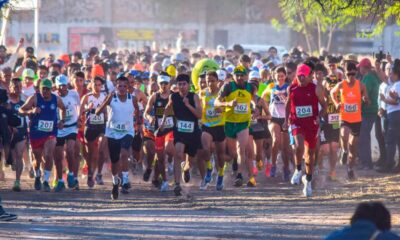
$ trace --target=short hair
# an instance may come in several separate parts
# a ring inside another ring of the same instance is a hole
[[[38,68],[38,70],[46,70],[44,71],[49,72],[49,68],[47,66],[43,65],[39,65]]]
[[[350,222],[352,226],[355,222],[356,222],[360,220],[365,220],[370,221],[375,224],[377,228],[381,231],[387,231],[391,229],[391,217],[390,213],[386,207],[380,202],[363,202],[358,205],[355,212],[352,217]]]
[[[321,71],[325,73],[327,72],[327,71],[326,67],[322,64],[321,63],[317,63],[315,66],[315,73],[317,71]]]
[[[277,67],[274,71],[276,72],[274,73],[279,73],[280,72],[285,74],[286,76],[287,74],[286,70],[283,66],[279,66],[281,67]]]
[[[176,77],[176,80],[177,82],[182,81],[186,81],[184,82],[190,83],[190,76],[187,74],[180,74]]]
[[[94,81],[100,81],[103,85],[105,82],[105,80],[101,77],[99,76],[95,76],[93,80]]]
[[[74,73],[74,77],[76,77],[85,78],[85,74],[81,71],[78,71]]]
[[[237,44],[233,45],[233,51],[238,52],[240,54],[244,54],[244,49],[240,44]]]
[[[206,74],[206,76],[211,76],[217,79],[218,81],[218,73],[217,75],[216,71],[208,71]]]
[[[287,69],[291,69],[289,70],[296,71],[297,69],[297,64],[291,61],[287,63],[286,62],[285,67]]]
[[[239,61],[241,62],[245,62],[250,63],[251,61],[251,59],[248,55],[244,54],[240,56]]]

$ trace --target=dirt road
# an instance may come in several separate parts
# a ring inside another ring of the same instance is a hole
[[[139,176],[134,176],[132,192],[127,195],[121,195],[119,201],[110,201],[110,191],[111,183],[107,182],[105,187],[99,187],[89,190],[82,180],[80,191],[67,190],[62,193],[46,193],[33,190],[33,179],[23,179],[23,193],[10,192],[12,181],[8,172],[6,182],[0,182],[0,194],[6,209],[19,215],[19,219],[14,222],[0,224],[0,238],[5,239],[23,238],[28,239],[51,239],[55,238],[66,239],[191,239],[320,239],[334,229],[338,229],[348,223],[357,202],[375,200],[383,201],[392,213],[392,223],[396,232],[400,234],[400,176],[386,176],[371,172],[363,171],[358,172],[358,181],[346,182],[344,168],[340,166],[338,174],[339,181],[332,183],[324,181],[323,173],[319,175],[314,197],[307,199],[301,196],[301,186],[292,186],[277,179],[267,179],[260,173],[258,177],[258,185],[255,189],[245,187],[238,189],[231,187],[231,181],[227,178],[225,191],[216,192],[213,185],[206,191],[200,191],[196,182],[185,186],[190,196],[177,199],[172,192],[161,193],[152,188],[149,183],[143,183]]]

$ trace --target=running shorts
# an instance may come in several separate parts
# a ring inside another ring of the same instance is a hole
[[[226,137],[232,138],[236,138],[238,133],[248,128],[249,128],[249,122],[236,123],[230,122],[225,122],[224,130],[225,132]]]
[[[169,132],[161,136],[155,136],[155,148],[157,151],[161,151],[164,150],[165,146],[165,143],[170,141],[174,141],[174,132],[172,131]]]
[[[133,136],[132,146],[132,150],[138,152],[141,150],[143,140],[141,135],[140,132],[136,132],[134,138]]]
[[[174,144],[179,143],[181,143],[185,145],[185,150],[183,151],[191,157],[195,157],[196,154],[198,150],[202,148],[201,139],[201,131],[199,130],[197,131],[192,132],[194,133],[183,133],[175,131],[174,132]]]
[[[276,118],[272,117],[270,121],[272,123],[274,123],[280,126],[281,132],[288,132],[288,130],[284,130],[283,127],[283,126],[285,119],[283,118]]]
[[[15,148],[16,144],[27,139],[27,135],[25,134],[20,134],[18,133],[14,135],[13,136],[10,144],[10,148],[13,149]]]
[[[225,138],[224,126],[206,127],[208,126],[203,125],[202,128],[202,132],[205,132],[211,135],[213,139],[213,142],[222,142],[224,141],[226,137]]]
[[[125,135],[122,139],[107,138],[108,142],[109,153],[110,157],[112,163],[117,163],[119,160],[121,149],[122,148],[128,151],[129,151],[130,147],[132,146],[133,138],[131,135]]]
[[[86,142],[91,142],[96,140],[100,136],[105,134],[105,127],[86,127],[84,130],[84,137]]]
[[[65,144],[68,140],[72,140],[76,141],[77,137],[77,134],[76,133],[72,133],[68,135],[63,137],[57,137],[56,147],[57,146],[64,146]]]
[[[291,126],[293,136],[302,135],[303,135],[305,145],[312,149],[316,147],[317,142],[318,138],[318,134],[319,126],[316,124],[307,124],[307,126],[301,126],[293,124]]]
[[[359,136],[360,134],[361,126],[361,122],[350,123],[345,121],[342,121],[341,123],[341,127],[345,126],[349,128],[350,128],[351,132],[351,135],[355,136]]]
[[[155,140],[154,132],[148,129],[144,128],[143,131],[143,141],[148,141],[148,140],[152,141],[156,141]]]
[[[324,123],[326,124],[321,125],[321,130],[319,136],[321,145],[326,144],[333,142],[334,142],[338,143],[339,141],[340,129],[334,129],[332,124],[330,124]]]
[[[41,149],[39,148],[43,149],[45,144],[48,140],[54,139],[57,137],[54,135],[48,135],[50,136],[46,136],[41,138],[33,139],[31,137],[30,141],[31,147],[33,149]]]

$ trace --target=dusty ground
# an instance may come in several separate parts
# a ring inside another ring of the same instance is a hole
[[[24,192],[16,193],[10,191],[12,182],[9,169],[6,182],[0,182],[0,194],[8,211],[19,214],[19,219],[13,222],[0,224],[0,238],[5,239],[23,238],[28,239],[51,239],[55,238],[66,239],[158,239],[162,238],[171,239],[320,239],[334,229],[338,229],[347,223],[358,202],[376,200],[383,201],[392,212],[394,230],[400,234],[400,176],[381,175],[373,172],[361,171],[357,172],[358,180],[354,182],[347,182],[344,177],[344,167],[339,167],[339,181],[334,183],[326,182],[322,173],[318,178],[314,197],[307,199],[301,196],[301,187],[282,182],[280,177],[275,179],[268,179],[260,173],[258,177],[258,186],[253,189],[245,187],[239,189],[231,187],[231,181],[227,178],[225,191],[216,192],[213,185],[206,191],[199,191],[197,183],[185,185],[190,197],[177,199],[172,192],[161,193],[152,188],[149,183],[143,183],[137,175],[133,180],[133,189],[129,195],[121,195],[118,201],[110,201],[110,181],[103,187],[97,186],[90,191],[81,181],[81,190],[77,191],[67,190],[62,193],[46,193],[33,190],[33,180],[25,178],[22,185]]]

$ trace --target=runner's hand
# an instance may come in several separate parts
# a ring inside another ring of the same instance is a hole
[[[64,127],[64,122],[63,121],[59,121],[58,124],[58,129],[63,129]]]
[[[397,92],[395,91],[390,91],[389,94],[391,98],[395,100],[398,99],[399,96]]]
[[[87,107],[88,110],[92,110],[94,107],[94,103],[92,102],[90,102]]]
[[[237,101],[235,100],[234,100],[230,102],[227,102],[227,106],[230,107],[235,107],[237,105]]]
[[[41,110],[39,107],[36,107],[32,109],[31,113],[34,114],[40,114]]]
[[[186,97],[183,98],[183,104],[184,102],[185,106],[189,106],[190,104],[189,99]]]

